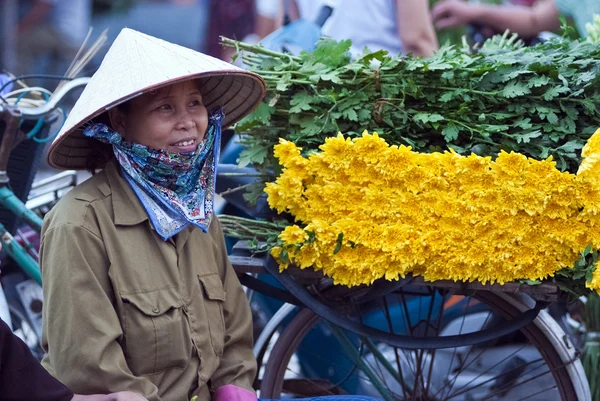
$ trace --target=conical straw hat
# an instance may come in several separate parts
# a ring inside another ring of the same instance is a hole
[[[220,60],[181,46],[129,29],[125,28],[120,33],[108,51],[99,68],[89,82],[71,111],[63,127],[49,149],[48,162],[52,167],[67,169],[86,169],[88,158],[98,147],[98,141],[85,137],[82,132],[83,127],[93,119],[103,120],[105,112],[113,107],[150,90],[191,79],[199,79],[204,104],[209,111],[216,106],[221,106],[225,113],[223,127],[233,124],[252,111],[262,99],[266,91],[264,82],[261,77]]]

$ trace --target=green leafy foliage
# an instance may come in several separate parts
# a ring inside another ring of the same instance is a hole
[[[600,94],[597,76],[600,69],[600,44],[562,38],[531,47],[524,47],[506,34],[489,40],[475,54],[468,47],[444,46],[431,58],[394,58],[381,51],[364,53],[357,59],[351,60],[348,51],[350,43],[323,39],[314,52],[292,56],[225,39],[225,43],[243,50],[242,57],[252,70],[262,75],[269,89],[263,103],[236,126],[237,131],[245,134],[242,143],[245,149],[240,160],[241,164],[251,164],[264,171],[278,167],[271,150],[281,137],[294,142],[306,153],[316,150],[325,138],[341,132],[352,137],[359,136],[365,130],[376,131],[392,145],[409,145],[419,152],[439,151],[451,148],[462,154],[496,155],[502,150],[519,152],[536,159],[555,158],[558,168],[575,172],[580,162],[580,150],[590,136],[600,125]]]
[[[590,293],[590,290],[586,288],[585,284],[592,281],[592,276],[597,266],[599,254],[597,250],[593,250],[591,246],[588,246],[580,255],[579,259],[575,263],[574,267],[565,268],[557,272],[551,280],[560,287],[564,291],[576,298]]]

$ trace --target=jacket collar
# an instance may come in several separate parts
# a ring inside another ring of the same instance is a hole
[[[105,166],[105,171],[112,196],[114,216],[114,225],[134,225],[139,224],[149,219],[147,214],[137,196],[129,184],[123,176],[119,165],[116,160],[112,160]]]
[[[104,170],[107,177],[108,188],[100,188],[101,191],[106,192],[105,195],[112,194],[112,198],[114,218],[114,225],[131,226],[136,225],[147,221],[151,228],[154,229],[142,204],[130,185],[125,178],[117,161],[113,159],[106,166]],[[191,224],[176,235],[177,239],[171,238],[168,240],[180,250],[186,242],[194,228]]]

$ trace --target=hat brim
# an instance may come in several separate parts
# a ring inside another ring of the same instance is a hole
[[[86,169],[88,159],[98,146],[97,140],[83,136],[83,128],[91,122],[99,120],[106,120],[105,115],[108,110],[137,96],[162,87],[189,80],[199,80],[204,104],[209,111],[218,106],[222,107],[224,113],[223,128],[231,126],[253,111],[261,102],[266,92],[266,86],[261,77],[256,74],[240,70],[220,70],[187,75],[168,80],[142,89],[134,95],[121,98],[90,114],[74,124],[72,128],[62,133],[53,143],[48,152],[48,162],[52,167],[62,169]]]

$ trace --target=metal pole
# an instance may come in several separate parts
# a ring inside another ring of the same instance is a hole
[[[31,226],[36,232],[40,233],[41,231],[43,220],[34,212],[28,209],[24,203],[8,188],[5,185],[0,188],[0,205],[8,209],[18,217],[24,219],[27,224]]]
[[[18,0],[3,0],[2,2],[2,44],[2,57],[1,64],[4,70],[17,74],[17,70],[16,33],[16,27],[18,19]]]
[[[2,245],[2,249],[25,271],[27,275],[33,279],[39,284],[41,285],[42,279],[39,265],[5,228],[1,223],[0,226],[0,242]]]

